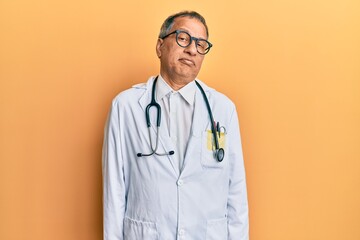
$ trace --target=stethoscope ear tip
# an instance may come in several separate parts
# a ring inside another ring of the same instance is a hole
[[[142,153],[137,153],[137,157],[141,157],[142,155]]]
[[[169,154],[169,155],[173,155],[174,153],[174,151],[170,151]]]

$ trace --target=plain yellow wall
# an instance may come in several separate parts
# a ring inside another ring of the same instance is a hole
[[[155,52],[156,37],[162,22],[169,14],[186,9],[197,10],[206,17],[210,30],[210,40],[214,46],[204,63],[199,78],[228,95],[237,105],[241,127],[249,193],[251,240],[360,240],[360,2],[356,0],[315,0],[295,1],[283,0],[179,1],[61,0],[0,0],[0,240],[93,240],[102,238],[101,155],[103,128],[111,99],[119,92],[158,73],[159,65]]]

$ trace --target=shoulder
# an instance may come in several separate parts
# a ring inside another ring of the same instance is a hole
[[[121,92],[116,95],[113,100],[112,103],[113,107],[115,105],[130,105],[138,102],[140,98],[144,95],[147,90],[150,83],[151,80],[152,82],[152,78],[150,78],[147,82],[136,84],[132,86],[132,87]]]
[[[224,105],[234,109],[235,105],[231,99],[224,94],[209,86],[200,80],[195,80],[199,83],[204,90],[209,99],[209,101],[214,101],[212,102],[218,103],[224,106]]]
[[[238,123],[238,121],[234,121],[232,120],[237,118],[237,113],[236,106],[232,100],[229,97],[222,93],[208,86],[204,83],[200,81],[197,81],[200,83],[204,90],[207,96],[211,109],[213,116],[219,121],[226,126],[230,125],[232,121],[232,123]]]

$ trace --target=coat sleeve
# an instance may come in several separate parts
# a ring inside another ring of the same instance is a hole
[[[119,108],[115,101],[114,101],[110,110],[105,128],[102,155],[103,190],[103,232],[104,240],[123,240],[123,225],[124,213],[126,204],[125,199],[125,186],[123,164],[120,139],[120,125]]]
[[[228,240],[248,240],[249,238],[248,204],[247,197],[247,192],[243,157],[240,134],[238,119],[237,114],[235,107],[231,117],[230,127],[227,132],[228,136],[230,169],[229,188],[229,192],[227,205],[228,213]]]

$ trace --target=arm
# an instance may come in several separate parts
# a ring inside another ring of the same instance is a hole
[[[125,188],[123,168],[123,163],[121,151],[120,136],[120,130],[119,111],[116,102],[114,101],[109,114],[105,128],[102,156],[103,186],[103,226],[104,240],[123,240],[123,221],[126,202],[125,201]]]
[[[228,211],[228,240],[248,240],[249,238],[248,204],[244,164],[241,143],[239,127],[237,113],[234,107],[230,123],[230,128],[228,131],[229,155],[230,167],[229,190],[228,201],[227,205]]]

